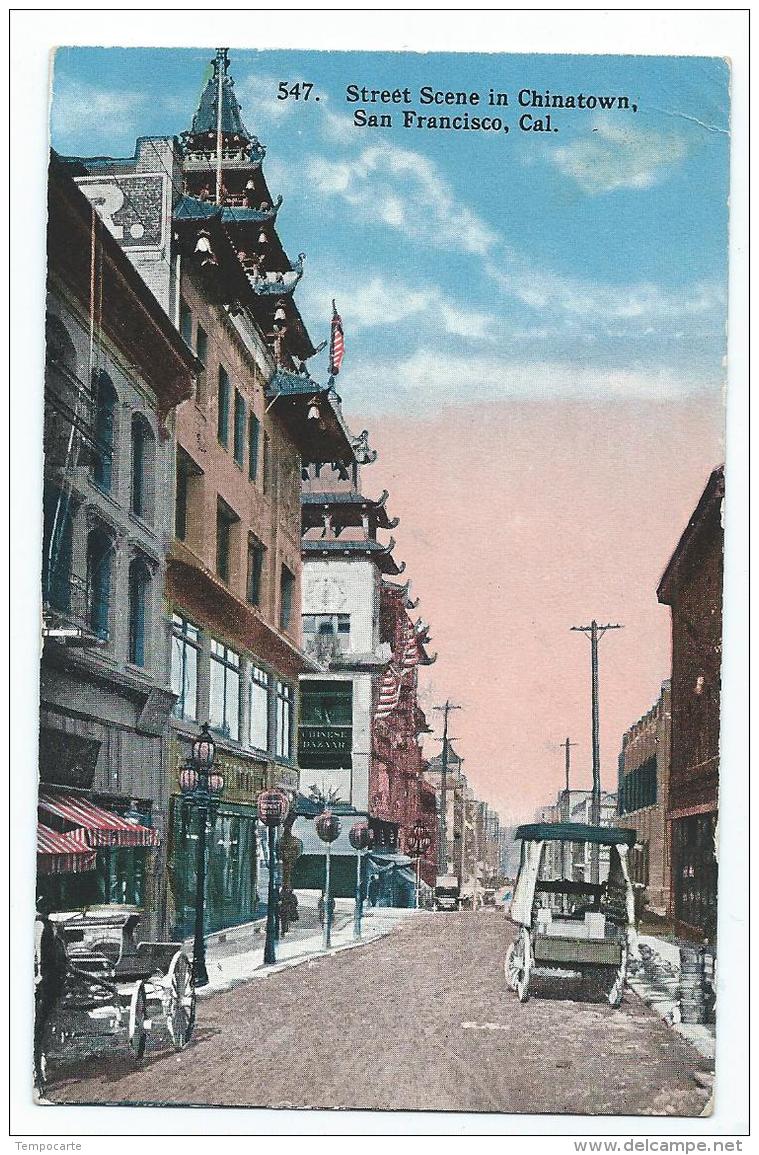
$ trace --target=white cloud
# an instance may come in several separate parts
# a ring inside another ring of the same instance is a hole
[[[338,161],[331,157],[312,156],[307,163],[307,172],[313,187],[325,196],[338,196],[354,209],[360,219],[381,221],[412,239],[447,249],[456,249],[482,257],[490,252],[499,240],[498,235],[467,206],[457,200],[452,189],[433,162],[417,153],[386,143],[365,147],[357,156]]]
[[[61,79],[55,82],[51,113],[51,126],[53,137],[62,149],[79,150],[83,144],[88,155],[98,148],[113,147],[112,142],[127,141],[131,151],[147,106],[146,93],[120,89],[115,91],[106,89],[78,80]]]
[[[685,157],[687,149],[684,139],[676,134],[663,134],[651,131],[645,132],[633,128],[627,123],[616,123],[609,120],[599,120],[592,129],[592,136],[578,139],[570,144],[554,149],[550,155],[551,162],[566,176],[573,180],[588,195],[598,195],[622,189],[648,189],[665,178],[669,170]]]
[[[678,370],[608,369],[554,361],[527,362],[503,355],[447,355],[437,350],[420,348],[406,358],[362,362],[351,368],[350,387],[355,403],[369,404],[376,413],[388,408],[397,411],[439,410],[450,405],[480,403],[510,399],[543,401],[576,399],[604,401],[649,400],[671,400],[715,388],[717,383]],[[383,382],[382,393],[377,390],[377,381]]]

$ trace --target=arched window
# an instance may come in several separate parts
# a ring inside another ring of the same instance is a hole
[[[146,664],[146,641],[147,633],[146,624],[148,600],[151,577],[151,571],[145,559],[139,556],[132,560],[129,570],[129,662],[143,668]]]
[[[76,350],[67,329],[60,319],[49,312],[46,318],[45,418],[44,437],[45,456],[48,464],[63,467],[77,464],[82,438],[71,435],[77,431],[86,430],[91,422],[89,399],[77,378]]]
[[[112,484],[112,470],[115,439],[115,419],[117,396],[109,375],[101,370],[93,382],[94,398],[94,414],[93,427],[95,446],[93,469],[93,479],[105,492],[110,492]]]
[[[141,414],[137,413],[132,416],[131,431],[131,490],[130,501],[131,511],[145,521],[151,521],[155,456],[154,451],[154,435],[148,420]]]
[[[101,526],[90,530],[87,541],[87,584],[88,606],[88,624],[93,633],[103,640],[107,640],[109,636],[111,581],[111,560],[113,549],[111,538]]]

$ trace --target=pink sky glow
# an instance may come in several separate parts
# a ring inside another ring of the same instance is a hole
[[[603,788],[614,790],[621,734],[653,704],[670,667],[669,610],[656,601],[657,583],[712,469],[723,460],[721,398],[706,393],[696,399],[649,403],[513,402],[450,408],[433,417],[385,417],[368,422],[379,461],[364,471],[363,490],[372,497],[389,488],[388,511],[400,517],[395,557],[406,562],[418,611],[429,624],[438,662],[422,673],[420,696],[438,735],[442,716],[430,708],[448,697],[466,707],[452,716],[452,732],[473,790],[508,819],[531,816],[536,807],[552,802],[563,785],[563,753],[558,746],[567,735],[574,741],[572,786],[591,786],[590,725],[590,642],[585,636],[570,632],[570,626],[619,621],[626,628],[607,634],[600,643],[600,724]],[[440,743],[427,742],[428,754],[440,749]]]

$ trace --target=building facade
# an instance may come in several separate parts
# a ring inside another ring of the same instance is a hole
[[[50,868],[55,859],[40,854],[39,887],[57,909],[102,903],[132,903],[145,908],[147,935],[165,934],[167,924],[166,859],[168,841],[169,717],[172,704],[169,637],[163,610],[167,547],[172,526],[173,420],[174,408],[192,394],[195,362],[164,312],[60,161],[52,158],[49,191],[43,567],[44,642],[41,667],[39,810],[43,844],[50,830],[59,835],[77,831],[95,852],[92,869],[68,872]]]
[[[659,601],[671,607],[672,657],[671,698],[671,758],[667,820],[669,824],[672,861],[671,915],[682,932],[714,940],[717,926],[717,884],[716,835],[718,802],[720,694],[721,679],[724,467],[712,472],[700,500],[668,564],[657,590]]]
[[[623,735],[619,764],[618,796],[619,826],[636,831],[636,845],[630,853],[629,862],[632,881],[646,887],[646,903],[654,913],[664,917],[669,910],[671,868],[669,834],[666,815],[668,802],[671,735],[671,686],[667,680],[662,686],[660,697],[651,709]]]

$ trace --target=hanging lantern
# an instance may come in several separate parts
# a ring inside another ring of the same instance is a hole
[[[268,827],[275,827],[280,825],[287,815],[289,808],[289,802],[286,795],[282,791],[274,789],[262,791],[258,796],[257,805],[259,819]]]
[[[286,322],[287,316],[283,301],[281,299],[277,301],[274,316],[274,322],[278,325],[282,325]]]
[[[319,420],[320,416],[320,410],[318,404],[318,398],[315,397],[310,400],[307,415],[307,420]]]
[[[246,191],[253,191],[255,188],[255,184],[251,177],[247,182],[245,186]]]
[[[335,842],[340,833],[341,826],[338,818],[329,810],[325,810],[316,820],[315,825],[317,834],[321,841],[331,844]]]
[[[266,233],[264,229],[261,230],[258,237],[258,245],[264,245],[268,244],[268,238]]]
[[[357,851],[363,851],[367,849],[371,840],[371,832],[367,822],[358,822],[351,827],[348,835],[351,846]]]
[[[213,794],[221,794],[224,788],[224,779],[223,775],[217,772],[209,773],[208,783],[209,791]]]
[[[179,770],[179,782],[181,793],[191,793],[196,789],[199,777],[198,772],[192,765],[186,765]]]

